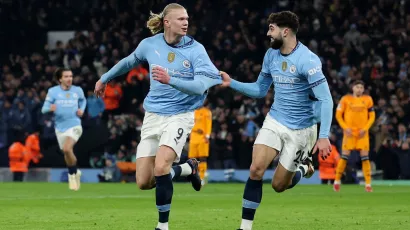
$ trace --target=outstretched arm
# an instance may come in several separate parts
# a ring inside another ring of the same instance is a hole
[[[246,83],[240,82],[230,78],[228,74],[222,72],[222,74],[224,81],[228,81],[231,88],[247,96],[254,98],[260,98],[266,96],[267,93],[273,81],[272,77],[270,73],[269,65],[270,61],[270,55],[273,49],[268,49],[264,57],[262,65],[262,69],[260,73],[256,82],[252,83]]]
[[[249,97],[256,98],[260,98],[265,97],[273,81],[271,76],[272,75],[261,72],[256,82],[252,83],[245,83],[237,81],[231,78],[230,87],[233,89]]]
[[[146,60],[145,55],[147,49],[147,45],[148,43],[145,39],[140,42],[140,43],[134,52],[129,55],[121,60],[115,65],[107,72],[101,76],[100,80],[97,81],[95,87],[94,92],[98,98],[104,96],[106,84],[107,83],[111,80],[120,75],[124,74],[129,71],[140,63]]]
[[[135,51],[128,56],[124,58],[121,60],[116,64],[107,72],[101,76],[101,82],[105,84],[111,80],[130,71],[131,69],[143,61],[141,61],[137,56]]]

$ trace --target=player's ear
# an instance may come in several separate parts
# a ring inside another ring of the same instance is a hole
[[[287,36],[289,32],[289,28],[285,28],[284,27],[282,36],[285,37]]]

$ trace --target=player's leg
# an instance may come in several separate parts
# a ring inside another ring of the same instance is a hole
[[[258,134],[254,144],[252,156],[252,163],[250,169],[250,176],[246,183],[243,196],[242,209],[242,220],[240,229],[247,230],[252,229],[253,222],[256,210],[261,202],[262,196],[262,181],[264,173],[273,160],[278,155],[278,150],[282,149],[283,143],[279,135],[278,124],[274,119],[267,115],[264,122],[263,126]]]
[[[63,139],[64,141],[62,147],[62,153],[63,151],[65,161],[68,169],[68,173],[69,187],[72,190],[78,190],[80,187],[80,183],[79,178],[81,177],[81,173],[77,168],[77,159],[74,153],[73,148],[76,142],[73,138],[69,136],[65,136]]]
[[[147,157],[141,157],[136,160],[136,182],[139,189],[144,190],[149,190],[155,187],[154,166],[155,168],[155,158],[154,156],[151,156]]]
[[[357,145],[357,149],[360,149],[360,153],[362,164],[362,170],[364,175],[365,181],[365,188],[366,192],[371,192],[373,191],[371,185],[371,166],[369,156],[369,135],[367,134],[362,138],[358,139]]]
[[[286,189],[290,189],[297,185],[302,177],[309,178],[314,174],[314,169],[312,161],[312,151],[316,142],[317,138],[317,125],[313,125],[313,126],[305,129],[296,131],[292,130],[286,128],[287,136],[286,142],[281,154],[280,163],[281,166],[284,166],[285,171],[279,172],[283,175],[278,175],[277,179],[281,178],[284,180],[283,182],[279,181],[277,185],[274,178],[272,186],[276,184],[276,190],[274,186],[275,191],[277,190],[281,192],[283,188],[282,186],[286,186],[286,183],[290,183],[289,184]],[[293,176],[290,182],[286,182],[288,176],[293,174],[289,172],[294,172]],[[284,169],[278,168],[280,170]],[[276,177],[276,171],[275,174]]]
[[[200,177],[203,183],[206,183],[207,169],[207,160],[209,156],[209,143],[204,143],[206,142],[199,144],[198,148],[199,154],[198,152],[199,158],[199,167]]]
[[[136,159],[136,182],[138,186],[141,190],[148,190],[156,187],[154,172],[155,162],[155,157],[157,153],[159,144],[158,136],[163,131],[159,128],[162,121],[162,117],[155,114],[150,113],[146,113],[141,131],[141,140],[137,148]],[[175,166],[171,170],[171,174],[172,178],[176,178],[182,175],[186,176],[192,174],[192,168],[197,169],[197,164],[195,159],[193,159],[184,164]],[[200,186],[200,181],[198,183]]]
[[[159,218],[157,228],[161,230],[168,230],[168,224],[172,198],[173,192],[173,187],[172,178],[170,173],[171,167],[177,156],[174,150],[168,146],[162,145],[159,149],[155,161],[155,167],[154,172],[156,184],[156,203],[159,214]]]
[[[354,137],[348,137],[344,136],[343,138],[342,147],[342,155],[338,163],[336,170],[336,174],[333,186],[333,190],[337,192],[341,190],[340,189],[341,179],[346,167],[348,159],[352,150],[356,147],[356,138]]]
[[[157,229],[162,230],[168,230],[168,224],[172,198],[173,194],[173,188],[171,171],[174,171],[174,175],[176,174],[175,169],[172,169],[173,162],[179,162],[182,150],[185,144],[186,139],[194,124],[193,118],[193,114],[187,113],[167,118],[163,125],[164,127],[159,144],[159,149],[155,161],[155,167],[154,172],[156,184],[156,203],[159,214],[159,219]],[[180,165],[181,169],[180,175],[185,175],[185,167],[190,168],[190,164],[186,163],[187,164]],[[190,172],[192,176],[195,172],[197,176],[197,168],[193,170],[191,167]],[[199,183],[200,185],[200,180],[198,175]]]
[[[301,178],[305,176],[309,173],[309,169],[313,171],[313,167],[310,162],[304,161],[301,160],[307,157],[308,153],[301,150],[299,151],[297,147],[291,144],[294,144],[289,141],[289,143],[285,143],[284,147],[281,153],[279,163],[276,169],[272,182],[272,187],[276,192],[280,193],[292,188],[298,184]]]
[[[261,144],[256,144],[256,141],[253,150],[252,159],[252,163],[250,167],[250,175],[246,183],[243,196],[242,209],[242,220],[241,224],[240,229],[247,230],[252,229],[253,222],[256,210],[261,202],[262,198],[262,194],[263,176],[267,168],[271,163],[278,153],[275,149],[265,145]]]

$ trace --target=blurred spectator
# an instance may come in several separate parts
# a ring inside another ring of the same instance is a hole
[[[99,181],[100,182],[119,182],[121,178],[121,173],[119,169],[116,165],[115,163],[115,159],[113,156],[107,155],[105,158],[105,166],[101,174],[98,175]]]
[[[118,115],[120,114],[120,110],[119,108],[120,104],[120,100],[123,96],[123,92],[119,83],[115,83],[117,82],[114,79],[107,84],[105,92],[104,99],[105,109],[103,117],[104,120],[108,120],[108,116],[113,115]]]
[[[91,124],[99,125],[100,123],[100,118],[101,118],[105,108],[105,106],[104,102],[102,98],[97,98],[94,94],[92,90],[88,90],[87,95],[88,93],[87,100],[87,110],[89,119]]]

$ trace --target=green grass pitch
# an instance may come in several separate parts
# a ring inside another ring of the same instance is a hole
[[[9,230],[50,229],[84,229],[153,230],[157,223],[157,212],[155,204],[154,190],[148,191],[139,191],[135,184],[82,184],[81,190],[77,192],[68,191],[68,184],[56,183],[0,183],[0,229]],[[324,229],[328,230],[333,229],[372,229],[410,229],[410,186],[374,186],[374,193],[365,193],[363,186],[342,186],[341,193],[335,193],[330,186],[312,186],[300,185],[291,190],[278,194],[273,191],[268,183],[264,187],[262,203],[257,211],[254,226],[254,230],[279,229]],[[241,218],[241,207],[244,184],[209,184],[200,192],[195,192],[189,184],[174,184],[174,194],[170,217],[170,230],[236,230],[239,226]]]

